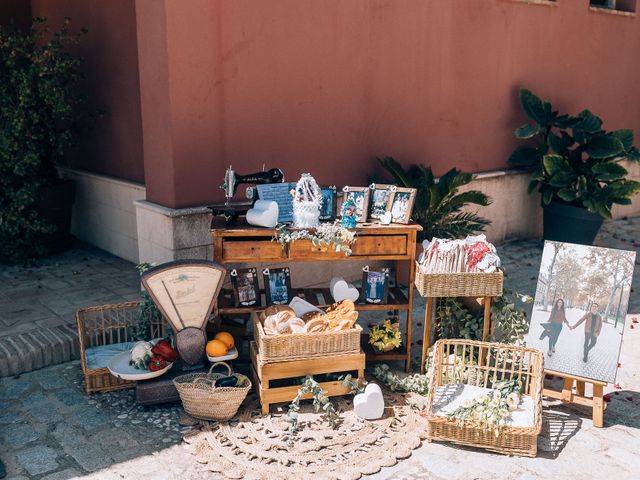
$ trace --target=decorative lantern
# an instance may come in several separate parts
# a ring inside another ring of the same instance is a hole
[[[303,173],[294,190],[290,191],[293,197],[293,226],[297,228],[317,228],[320,224],[319,218],[322,204],[322,197],[321,190],[314,178],[308,173]]]

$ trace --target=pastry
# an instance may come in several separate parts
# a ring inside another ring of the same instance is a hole
[[[275,314],[282,311],[287,311],[295,315],[295,314],[294,310],[290,307],[286,305],[273,305],[266,308],[263,313],[264,313],[265,318]]]
[[[304,322],[307,322],[316,318],[322,317],[324,314],[321,312],[316,311],[312,311],[306,313],[301,317]]]
[[[346,319],[339,322],[336,326],[331,329],[335,331],[352,329],[353,325],[353,324],[350,319]]]
[[[265,318],[264,323],[264,328],[265,334],[270,335],[278,335],[284,332],[285,328],[285,324],[291,319],[295,318],[295,314],[287,310],[283,310],[276,313]]]
[[[321,332],[327,329],[328,323],[325,318],[321,317],[320,318],[316,318],[306,323],[305,328],[306,333],[316,333]]]
[[[302,333],[306,333],[305,327],[305,323],[301,318],[295,317],[286,322],[282,328],[281,333],[285,334]]]

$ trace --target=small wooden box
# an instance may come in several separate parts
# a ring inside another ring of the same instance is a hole
[[[364,380],[365,354],[361,351],[354,353],[315,357],[290,361],[266,362],[260,357],[255,341],[250,344],[253,382],[261,402],[263,415],[267,415],[271,404],[276,403],[291,402],[296,396],[299,389],[297,385],[278,387],[270,387],[270,381],[281,379],[286,379],[330,373],[349,372],[357,371],[358,380]],[[349,388],[342,385],[341,381],[331,381],[329,382],[320,382],[320,386],[326,391],[328,396],[336,396],[345,395],[351,392]],[[305,395],[304,399],[312,398]]]

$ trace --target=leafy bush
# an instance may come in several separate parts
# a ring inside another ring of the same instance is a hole
[[[610,219],[613,204],[631,204],[631,199],[640,189],[640,183],[625,178],[629,172],[619,163],[624,160],[640,161],[640,151],[633,145],[634,135],[632,130],[625,129],[608,132],[602,129],[602,120],[587,109],[575,116],[559,115],[549,102],[543,101],[528,89],[520,89],[520,99],[524,111],[533,122],[522,126],[514,132],[518,139],[535,139],[535,146],[519,146],[509,158],[509,164],[533,168],[532,180],[529,186],[530,193],[537,189],[542,195],[543,204],[547,205],[554,201],[583,208]]]
[[[420,238],[430,239],[434,237],[443,238],[461,238],[484,230],[491,222],[475,213],[461,210],[468,205],[487,206],[492,202],[487,195],[480,191],[474,190],[458,193],[461,187],[468,184],[474,179],[474,175],[462,172],[454,168],[450,170],[438,179],[435,178],[431,168],[416,164],[406,171],[393,157],[386,157],[378,160],[387,172],[391,174],[399,185],[403,187],[416,188],[417,192],[413,212],[413,219],[423,227]]]
[[[73,35],[69,31],[70,20],[66,19],[60,31],[51,33],[44,18],[36,18],[28,31],[24,32],[13,25],[0,26],[0,132],[0,260],[19,260],[45,253],[39,241],[44,234],[51,232],[53,227],[47,224],[39,217],[37,208],[41,189],[55,182],[58,177],[55,166],[72,144],[74,128],[80,120],[79,108],[84,102],[84,97],[78,93],[77,83],[83,77],[80,68],[82,60],[66,51],[65,45],[77,42],[86,30]]]

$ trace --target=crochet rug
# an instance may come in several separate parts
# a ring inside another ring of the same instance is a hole
[[[258,403],[253,397],[247,400],[235,418],[228,422],[204,422],[201,430],[188,433],[185,438],[197,460],[207,465],[208,469],[231,479],[298,479],[357,480],[362,476],[376,473],[383,467],[395,465],[400,460],[409,457],[414,449],[418,448],[426,437],[426,422],[411,405],[423,403],[423,398],[412,394],[393,393],[385,391],[385,413],[382,419],[368,422],[356,416],[352,407],[352,397],[333,397],[332,401],[340,415],[337,429],[332,429],[321,413],[315,413],[310,401],[302,401],[299,416],[299,426],[295,443],[291,448],[287,444],[288,435],[287,405],[279,409],[272,406],[271,410],[277,412],[263,417],[260,412]]]

